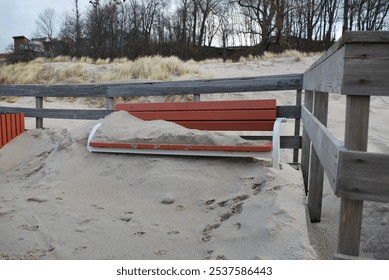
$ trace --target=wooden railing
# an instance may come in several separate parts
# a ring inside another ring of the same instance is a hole
[[[301,92],[303,80],[303,74],[290,74],[286,75],[281,75],[257,77],[201,80],[166,82],[158,82],[111,84],[73,85],[0,85],[0,96],[36,97],[36,108],[28,108],[0,107],[0,113],[18,113],[23,112],[26,117],[31,117],[36,118],[36,128],[43,128],[43,118],[72,119],[99,119],[111,113],[114,107],[114,98],[119,97],[154,96],[185,95],[193,95],[193,99],[199,101],[201,94],[210,94],[239,92],[280,91],[296,90],[296,105],[281,106],[277,106],[277,117],[283,117],[295,119],[295,132],[293,136],[281,136],[281,148],[288,149],[294,149],[294,156],[293,161],[298,163],[298,152],[301,147],[302,139],[300,135],[301,101]],[[43,105],[44,97],[76,97],[105,98],[106,102],[106,109],[45,109]],[[268,139],[269,137],[263,136],[259,137],[247,136],[248,139]]]
[[[389,202],[389,155],[368,153],[367,147],[369,120],[370,96],[389,96],[389,32],[346,32],[343,37],[304,73],[304,81],[303,88],[305,92],[304,105],[302,109],[302,120],[304,125],[302,155],[302,170],[305,184],[308,191],[308,206],[311,222],[319,222],[321,218],[321,212],[324,170],[327,175],[335,195],[341,198],[341,203],[337,255],[342,256],[347,255],[358,256],[359,252],[362,218],[363,200]],[[328,112],[328,93],[335,93],[347,95],[344,144],[340,143],[330,132],[326,127]]]

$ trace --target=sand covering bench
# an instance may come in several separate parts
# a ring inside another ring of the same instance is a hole
[[[116,134],[118,123],[113,122],[105,127],[106,131],[102,131],[105,126],[100,123],[93,128],[88,138],[87,149],[91,152],[153,154],[194,156],[248,157],[272,158],[273,167],[279,168],[280,134],[280,124],[286,121],[286,118],[276,118],[276,100],[271,98],[266,100],[212,101],[186,102],[142,103],[116,104],[115,111],[125,111],[144,122],[136,124],[141,135],[145,129],[153,130],[151,121],[163,120],[174,123],[165,124],[165,128],[155,137],[148,135],[139,136],[135,132],[128,136],[124,133],[120,138],[110,137],[110,134]],[[207,131],[273,131],[272,141],[251,141],[244,140],[237,136]],[[185,136],[183,141],[177,141],[165,136],[177,132]],[[136,127],[133,123],[131,127]]]

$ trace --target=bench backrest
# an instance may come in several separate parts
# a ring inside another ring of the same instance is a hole
[[[172,121],[185,127],[193,129],[221,131],[272,131],[274,122],[276,118],[276,99],[267,99],[265,100],[250,100],[228,101],[211,101],[189,102],[175,102],[153,103],[136,103],[116,104],[115,111],[124,110],[136,117],[145,120],[161,120]]]

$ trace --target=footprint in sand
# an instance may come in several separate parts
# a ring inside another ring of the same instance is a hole
[[[239,203],[237,202],[243,201],[249,198],[250,196],[245,194],[243,195],[239,195],[232,199],[232,201],[235,203]]]
[[[91,225],[90,225],[93,220],[91,219],[86,219],[82,221],[78,223],[77,222],[78,226],[75,229],[75,231],[80,232],[84,232],[90,229]]]
[[[211,238],[211,235],[210,235],[213,230],[218,228],[222,225],[219,223],[212,225],[208,225],[204,227],[202,231],[202,235],[203,235],[201,239],[202,243],[208,242]]]
[[[21,229],[31,231],[37,231],[39,227],[38,225],[32,225],[34,226],[28,225],[22,225],[18,227]]]
[[[179,231],[171,231],[166,234],[170,235],[175,235],[179,234]]]
[[[121,219],[119,220],[126,222],[130,222],[132,218],[127,216],[123,216],[119,218]]]
[[[156,255],[160,255],[158,256],[166,255],[167,253],[167,251],[165,250],[157,250],[159,251],[153,253]]]
[[[218,206],[223,207],[229,202],[229,200],[225,200],[223,201],[218,203]]]
[[[103,210],[104,208],[100,206],[97,205],[97,204],[93,204],[89,206],[92,207],[98,210]]]
[[[45,197],[31,197],[26,200],[26,201],[30,202],[34,202],[41,203],[46,202],[49,200]]]
[[[255,195],[259,194],[262,190],[262,188],[266,185],[264,184],[268,181],[267,180],[263,180],[263,181],[257,183],[253,183],[252,187],[251,188],[253,192],[253,195]]]
[[[79,247],[73,249],[75,250],[73,250],[75,254],[80,252],[88,248],[86,247],[88,246],[81,246]]]
[[[133,234],[136,236],[141,236],[145,235],[145,232],[139,231],[141,232],[137,232]]]
[[[215,201],[215,199],[211,199],[211,200],[206,201],[205,204],[206,205],[212,205]]]

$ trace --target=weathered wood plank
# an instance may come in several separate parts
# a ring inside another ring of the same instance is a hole
[[[116,86],[108,86],[108,96],[113,97],[120,96],[124,97],[135,96],[154,96],[161,95],[184,94],[206,94],[219,93],[242,92],[265,91],[290,90],[297,90],[302,88],[302,74],[290,74],[286,75],[264,76],[259,77],[237,78],[223,79],[201,80],[166,82],[153,82],[142,84],[131,84]]]
[[[358,200],[364,200],[382,202],[389,202],[389,155],[351,151],[341,151],[340,155],[339,174],[339,179],[335,194],[338,196]]]
[[[296,118],[299,119],[301,118],[301,104],[300,106],[290,105],[285,105],[283,106],[277,106],[276,111],[276,116],[279,117],[291,118],[296,119]]]
[[[317,61],[304,73],[304,81],[303,88],[307,90],[311,90],[345,94],[364,95],[368,92],[372,96],[377,95],[384,96],[388,96],[389,81],[387,78],[389,74],[389,32],[346,32],[342,38],[336,43]]]
[[[387,31],[346,31],[339,40],[338,43],[338,48],[344,45],[344,44],[361,43],[378,43],[389,42],[389,32]]]
[[[370,96],[352,96],[348,95],[346,102],[346,115],[345,138],[345,147],[349,150],[355,150],[366,151],[368,139],[369,116],[370,100]],[[362,223],[363,201],[351,199],[346,197],[341,197],[341,204],[337,253],[357,256],[359,255],[360,241]],[[338,188],[342,189],[342,186],[338,184]]]
[[[98,110],[89,109],[91,110],[79,109],[43,109],[12,107],[0,107],[0,113],[25,113],[25,117],[44,118],[70,119],[90,119],[90,120],[102,118],[114,111],[106,110]]]
[[[305,72],[304,75],[303,89],[308,90],[325,92],[336,93],[341,93],[342,85],[343,81],[344,67],[344,62],[345,48],[342,48],[333,53],[331,48],[323,57],[320,61],[320,63],[316,63]]]
[[[309,186],[308,199],[308,207],[311,223],[320,222],[321,218],[322,200],[323,189],[324,175],[324,170],[322,166],[314,145],[312,150],[310,168]],[[328,106],[328,93],[320,92],[314,92],[314,115],[317,119],[323,126],[327,126]]]
[[[311,151],[311,142],[309,136],[305,127],[305,124],[303,120],[303,132],[302,153],[301,166],[304,184],[305,192],[307,196],[308,192],[308,184],[310,159]],[[310,112],[312,111],[313,107],[313,92],[311,91],[306,90],[305,92],[304,103],[304,108]]]
[[[93,84],[88,85],[0,85],[0,96],[14,96],[37,97],[105,97],[107,90],[107,85]]]
[[[36,97],[36,109],[42,109],[43,107],[43,97]],[[38,129],[42,129],[43,127],[43,118],[39,117],[37,117],[36,120],[36,128]]]
[[[301,149],[302,143],[302,137],[300,136],[281,136],[280,139],[280,148],[285,149]],[[250,135],[248,136],[244,135],[240,137],[247,140],[266,140],[270,141],[272,140],[272,136],[254,136]]]
[[[366,95],[367,93],[372,96],[388,96],[389,94],[389,45],[389,41],[385,44],[356,44],[346,45],[345,51],[344,74],[341,93],[343,94],[362,95]]]
[[[322,124],[304,107],[302,107],[302,119],[304,124],[304,128],[307,132],[308,135],[324,169],[328,177],[331,187],[335,193],[336,180],[338,172],[338,164],[339,152],[345,148],[329,131],[326,127]],[[304,136],[303,139],[304,142]]]
[[[346,31],[339,40],[332,45],[322,56],[309,67],[307,71],[310,71],[325,61],[346,44],[361,44],[389,43],[389,31]]]
[[[78,115],[83,119],[97,119],[102,117],[107,114],[101,113],[106,110],[72,110],[50,109],[39,110],[31,108],[9,107],[0,107],[0,113],[18,113],[25,112],[27,117],[41,117],[41,116],[49,118],[65,118],[70,117],[70,119],[76,119]],[[277,117],[295,118],[301,116],[301,106],[286,105],[288,106],[277,106]],[[81,114],[80,111],[87,111]],[[112,112],[112,110],[108,110],[108,113]],[[89,118],[86,115],[91,114]],[[58,114],[54,112],[58,110]]]
[[[135,96],[150,96],[180,94],[224,93],[233,92],[261,91],[298,90],[302,88],[302,74],[287,74],[285,75],[261,76],[257,77],[199,80],[164,82],[131,83],[121,84],[101,84],[79,85],[0,85],[0,96],[29,96],[33,97],[37,96],[48,97],[114,97],[120,96],[124,97]]]
[[[111,97],[107,97],[106,100],[106,110],[114,110],[114,105],[115,107],[114,102],[114,98]]]
[[[299,136],[300,134],[300,126],[301,112],[302,96],[302,92],[301,90],[297,90],[296,95],[296,108],[298,105],[299,109],[298,111],[300,115],[299,117],[295,116],[295,127],[294,134],[295,136]],[[294,149],[293,154],[293,163],[298,163],[299,155],[299,149]]]

